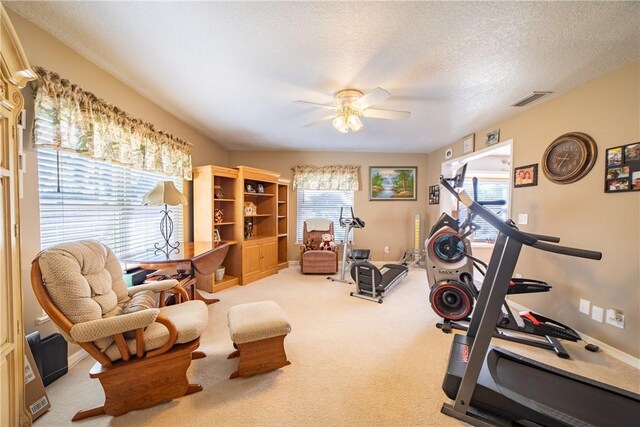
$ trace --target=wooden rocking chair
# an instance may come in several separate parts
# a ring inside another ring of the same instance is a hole
[[[127,288],[123,280],[120,263],[108,247],[97,241],[80,241],[55,246],[40,253],[32,263],[31,278],[33,289],[40,304],[68,341],[77,343],[97,361],[90,371],[90,378],[99,378],[105,394],[104,406],[81,411],[73,417],[73,421],[103,414],[118,416],[135,409],[147,408],[163,402],[201,391],[203,386],[189,383],[185,374],[192,360],[205,357],[204,353],[196,351],[202,333],[208,321],[208,311],[203,301],[190,301],[186,291],[173,279]],[[151,290],[160,294],[160,306],[122,314],[134,294],[144,290]],[[183,303],[164,307],[165,292],[179,293]]]

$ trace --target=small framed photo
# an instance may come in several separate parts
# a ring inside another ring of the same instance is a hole
[[[264,188],[263,184],[259,183],[257,185],[257,193],[264,193]]]
[[[463,138],[463,153],[470,153],[474,151],[475,139],[475,134],[471,134]]]
[[[218,229],[214,229],[214,242],[221,242],[221,239],[220,234]]]
[[[433,186],[429,186],[429,205],[434,205],[439,204],[439,198],[440,194],[439,185],[431,185]]]
[[[621,166],[617,167],[612,167],[607,169],[607,180],[623,178],[628,178],[629,176],[629,166]]]
[[[607,181],[607,192],[611,192],[626,191],[630,190],[630,183],[628,179],[617,179],[615,180]]]
[[[622,164],[623,162],[623,147],[617,147],[613,148],[607,149],[607,166],[617,166]]]
[[[538,174],[538,163],[514,168],[514,188],[534,186],[537,186]]]
[[[640,171],[637,171],[632,173],[631,179],[631,183],[632,187],[631,190],[636,191],[640,191]]]
[[[486,134],[486,146],[490,146],[495,144],[499,142],[500,133],[500,129],[496,129]]]
[[[638,161],[640,161],[640,142],[632,144],[630,144],[625,146],[624,156],[625,162]]]

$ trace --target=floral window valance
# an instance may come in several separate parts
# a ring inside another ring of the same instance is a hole
[[[339,165],[332,165],[319,167],[311,166],[295,166],[292,168],[293,174],[293,189],[310,190],[326,190],[359,191],[359,166]]]
[[[33,135],[35,147],[51,147],[56,149],[75,152],[97,160],[127,165],[140,170],[156,172],[192,180],[191,144],[172,135],[157,129],[151,124],[132,117],[116,107],[62,78],[57,74],[40,67],[34,67],[40,78],[34,82],[35,114]]]

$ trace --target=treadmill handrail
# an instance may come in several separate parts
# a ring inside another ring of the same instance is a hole
[[[560,237],[542,235],[538,234],[520,231],[522,233],[526,235],[528,235],[540,241],[540,240],[545,241],[556,243],[560,242]]]
[[[550,240],[546,238],[551,236],[539,236],[531,233],[525,233],[521,232],[514,227],[506,223],[492,212],[475,201],[463,190],[459,193],[455,191],[451,185],[442,177],[439,182],[470,210],[481,217],[501,233],[522,243],[540,250],[577,257],[600,260],[603,253],[584,249],[574,248],[546,243],[540,240]],[[543,237],[543,239],[538,238]]]

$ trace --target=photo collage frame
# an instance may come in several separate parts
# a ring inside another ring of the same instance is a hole
[[[634,191],[640,191],[640,142],[637,142],[610,148],[606,149],[605,191],[607,193]]]
[[[440,200],[440,190],[439,185],[431,185],[433,186],[429,186],[429,205],[434,205],[439,204]]]

